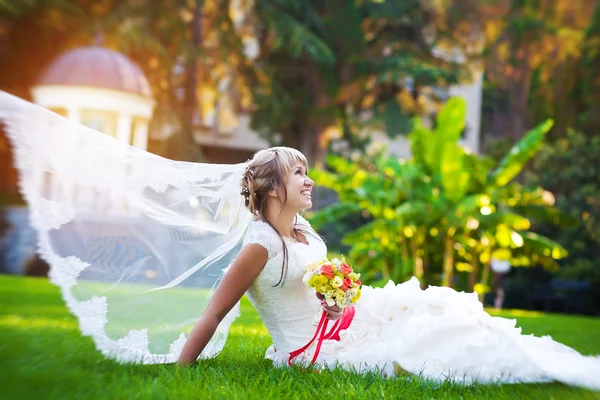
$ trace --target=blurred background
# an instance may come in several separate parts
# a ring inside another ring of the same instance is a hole
[[[0,5],[0,88],[136,147],[171,159],[215,163],[242,163],[260,149],[279,144],[299,148],[309,159],[317,185],[309,218],[325,237],[332,255],[345,254],[364,275],[364,282],[376,285],[417,276],[424,284],[446,285],[478,293],[486,304],[501,307],[600,315],[600,113],[600,0],[261,0],[1,0]],[[18,178],[7,138],[2,133],[0,141],[0,273],[47,276],[48,266],[35,255],[36,237],[27,220],[27,209],[17,187]]]

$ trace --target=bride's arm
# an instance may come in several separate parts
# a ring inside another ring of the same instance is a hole
[[[208,306],[193,328],[184,346],[177,362],[180,365],[186,365],[194,362],[212,337],[220,322],[240,299],[265,266],[268,258],[267,249],[257,244],[247,244],[240,252],[217,288]]]

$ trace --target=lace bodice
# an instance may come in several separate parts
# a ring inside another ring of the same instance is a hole
[[[308,244],[286,240],[288,255],[287,273],[282,284],[277,285],[281,277],[283,262],[283,247],[281,239],[277,234],[267,223],[260,221],[253,221],[244,240],[244,245],[255,242],[268,250],[268,261],[264,268],[247,292],[248,297],[260,315],[271,336],[275,348],[279,351],[289,352],[298,348],[307,342],[314,333],[315,327],[312,322],[320,315],[321,310],[319,302],[312,291],[301,281],[308,265],[326,256],[326,247],[323,241],[314,231],[303,217],[299,216],[297,222],[298,227],[309,232],[306,237]]]

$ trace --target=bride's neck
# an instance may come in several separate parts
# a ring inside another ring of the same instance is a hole
[[[285,237],[294,238],[294,225],[297,212],[284,209],[278,208],[271,210],[267,209],[264,217],[281,235]]]

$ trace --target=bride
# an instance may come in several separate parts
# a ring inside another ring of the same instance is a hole
[[[100,352],[121,362],[190,364],[200,358],[213,357],[222,350],[231,323],[239,313],[239,300],[245,293],[260,315],[274,343],[265,354],[276,366],[286,366],[291,353],[305,345],[313,336],[318,317],[324,310],[331,321],[342,317],[341,309],[323,304],[301,279],[309,265],[327,256],[326,244],[299,213],[310,208],[313,185],[305,157],[294,148],[276,147],[257,152],[247,163],[234,165],[196,164],[167,160],[120,143],[100,133],[72,123],[48,111],[0,92],[0,118],[14,149],[15,163],[20,173],[20,188],[29,205],[31,223],[38,231],[38,252],[51,265],[50,280],[60,286],[65,303],[78,318],[82,334],[91,336]],[[600,390],[600,358],[584,355],[547,337],[523,336],[515,321],[487,315],[475,293],[460,293],[444,286],[421,289],[416,278],[400,284],[388,283],[383,289],[364,286],[351,323],[336,339],[324,341],[316,363],[359,372],[376,371],[389,378],[402,373],[418,374],[430,379],[499,383],[558,381]],[[313,358],[314,345],[293,360],[304,366]]]

